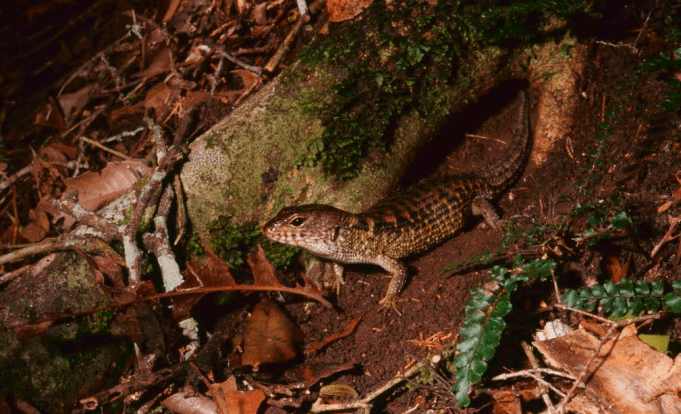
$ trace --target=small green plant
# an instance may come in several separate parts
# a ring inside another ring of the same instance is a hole
[[[545,243],[548,237],[566,225],[565,223],[555,224],[541,223],[533,225],[529,230],[525,230],[517,226],[516,225],[513,220],[509,220],[504,223],[501,243],[499,248],[503,251],[513,244],[522,241],[526,246],[530,247],[539,245]]]
[[[489,251],[483,251],[465,260],[460,261],[450,265],[446,265],[441,271],[441,275],[442,274],[454,271],[460,268],[474,263],[478,263],[482,265],[488,264],[494,257],[493,253]]]
[[[211,223],[209,230],[212,237],[211,248],[213,252],[224,260],[231,267],[238,268],[244,265],[248,253],[254,251],[258,244],[262,245],[267,258],[273,266],[278,268],[291,266],[300,251],[298,248],[272,242],[262,237],[260,226],[256,223],[250,223],[243,225],[238,225],[231,222],[231,217],[223,216]]]
[[[632,223],[632,221],[628,214],[624,211],[619,211],[606,217],[601,215],[592,215],[588,221],[588,225],[578,239],[579,240],[585,240],[589,246],[594,246],[600,241],[611,237],[614,231],[622,231]]]
[[[493,357],[500,342],[502,334],[506,326],[504,318],[512,309],[511,296],[519,284],[534,279],[544,280],[549,277],[556,263],[551,260],[537,259],[525,263],[522,257],[518,256],[513,267],[516,271],[510,271],[506,268],[498,266],[493,266],[491,279],[481,287],[473,289],[471,297],[467,303],[465,311],[464,324],[459,333],[459,341],[457,345],[458,354],[454,359],[454,363],[457,369],[456,376],[457,381],[452,389],[460,406],[465,407],[471,403],[468,394],[471,386],[479,382],[487,368],[487,362]]]
[[[647,282],[643,280],[632,281],[624,278],[619,284],[610,281],[587,288],[583,288],[576,290],[569,290],[564,293],[561,300],[567,306],[592,312],[596,310],[604,314],[616,317],[622,317],[628,313],[637,316],[645,312],[656,312],[662,309],[674,313],[681,313],[681,281],[675,282],[672,286],[674,292],[664,293],[664,285],[662,281]]]
[[[669,52],[661,52],[655,56],[648,57],[640,69],[646,72],[662,72],[665,76],[665,82],[669,85],[669,89],[665,93],[665,99],[659,104],[663,109],[670,112],[675,111],[681,107],[681,81],[675,76],[681,69],[681,47],[678,46],[681,41],[681,30],[674,22],[672,16],[665,16],[665,24],[667,28],[667,38],[669,42],[675,44],[674,49]]]

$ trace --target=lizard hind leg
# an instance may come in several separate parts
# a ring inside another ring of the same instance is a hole
[[[477,215],[482,216],[487,224],[495,230],[501,228],[501,220],[494,207],[489,200],[482,196],[477,196],[473,201],[471,205],[471,211],[473,215]]]

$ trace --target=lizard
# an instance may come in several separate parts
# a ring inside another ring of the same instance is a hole
[[[355,214],[328,205],[314,204],[285,207],[263,227],[263,235],[274,241],[303,248],[318,257],[332,261],[335,267],[340,267],[339,263],[350,264],[358,263],[378,265],[392,275],[387,293],[379,303],[386,310],[391,309],[399,313],[396,300],[406,281],[407,268],[401,259],[423,252],[458,233],[464,226],[472,215],[481,215],[492,228],[498,228],[500,220],[491,203],[510,187],[521,175],[528,160],[532,146],[529,115],[529,100],[525,91],[520,91],[519,108],[512,142],[505,157],[477,172],[443,177],[427,178],[378,202],[363,212]]]

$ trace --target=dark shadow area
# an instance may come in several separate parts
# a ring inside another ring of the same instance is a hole
[[[430,142],[422,148],[402,180],[403,186],[409,186],[434,173],[437,168],[455,148],[463,142],[466,134],[476,130],[484,121],[498,113],[515,100],[519,91],[527,88],[529,84],[527,80],[513,79],[502,83],[492,89],[477,102],[469,106],[463,111],[451,116],[448,122]]]

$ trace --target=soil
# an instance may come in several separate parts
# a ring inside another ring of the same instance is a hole
[[[497,202],[502,218],[527,231],[539,223],[560,224],[573,211],[577,203],[621,196],[621,209],[629,214],[635,224],[626,233],[586,249],[578,249],[560,259],[560,288],[571,288],[603,282],[614,277],[607,264],[620,263],[626,278],[673,281],[680,279],[675,262],[676,243],[667,246],[652,260],[649,254],[669,228],[668,215],[677,216],[678,206],[660,214],[657,209],[680,188],[681,138],[678,113],[663,111],[658,104],[664,98],[667,85],[659,75],[639,72],[641,50],[607,45],[594,45],[591,64],[578,99],[580,103],[572,133],[551,151],[542,166],[532,159],[520,181]],[[442,273],[444,267],[473,258],[483,252],[497,252],[503,235],[479,221],[470,224],[462,233],[431,251],[407,261],[411,277],[400,298],[401,316],[379,312],[377,303],[385,292],[389,279],[385,272],[370,266],[353,266],[347,274],[345,287],[337,300],[342,312],[335,314],[321,308],[308,312],[299,307],[291,310],[296,319],[305,321],[302,327],[311,343],[343,328],[354,319],[361,316],[362,321],[354,334],[330,345],[308,362],[349,362],[361,365],[362,375],[340,377],[337,381],[351,385],[361,394],[368,393],[434,350],[424,345],[423,339],[441,333],[446,337],[441,346],[456,341],[470,289],[481,284],[489,275],[489,270]],[[457,172],[474,171],[503,155],[504,143],[510,138],[515,112],[512,100],[500,113],[490,113],[484,101],[473,107],[474,119],[486,119],[477,128],[459,130],[453,134],[470,133],[447,157],[438,169]],[[536,313],[541,303],[555,302],[552,283],[537,283],[522,288],[513,302],[517,308],[507,320],[509,326],[491,366],[489,376],[528,366],[518,340],[531,341],[533,332],[558,315],[554,312]],[[436,376],[436,384],[427,386],[411,383],[416,392],[397,387],[377,403],[388,413],[403,413],[417,406],[416,413],[438,408],[454,412],[455,399],[447,393],[453,380]],[[612,134],[606,138],[602,164],[591,170],[593,159],[587,155],[600,145],[594,138],[601,134],[605,113],[614,105],[621,105],[615,121],[611,121]],[[561,232],[547,233],[541,241],[551,246],[553,237],[574,246],[567,234],[574,235],[584,229],[593,212],[574,215]],[[410,183],[421,177],[436,150],[426,148],[405,181]],[[512,253],[529,247],[520,239],[508,249]],[[451,142],[452,132],[447,130],[438,139]],[[451,144],[439,142],[432,145],[439,149]],[[581,191],[574,184],[588,182]],[[502,263],[509,267],[513,261],[508,259]],[[470,114],[465,115],[457,119],[471,119]],[[533,125],[539,122],[534,111]],[[538,254],[547,250],[535,249]]]
[[[666,244],[653,258],[650,253],[669,229],[668,217],[680,216],[678,203],[681,183],[681,120],[678,109],[666,112],[661,106],[670,90],[667,80],[678,73],[640,70],[645,57],[670,51],[670,43],[641,19],[629,26],[645,33],[637,38],[638,32],[600,37],[609,41],[592,45],[590,66],[577,97],[579,106],[570,135],[553,148],[541,166],[532,158],[519,182],[496,202],[502,219],[525,232],[544,226],[545,232],[534,238],[504,238],[504,232],[490,228],[479,220],[473,220],[462,233],[426,253],[406,260],[411,275],[399,299],[400,314],[380,312],[376,305],[386,292],[390,276],[374,266],[348,266],[342,291],[335,301],[336,311],[312,304],[292,303],[285,307],[301,328],[308,344],[345,330],[352,320],[362,318],[354,333],[332,343],[306,358],[306,363],[349,363],[358,367],[354,372],[339,374],[324,381],[349,385],[363,395],[377,388],[416,361],[456,341],[470,289],[482,284],[490,274],[489,266],[481,265],[443,273],[445,266],[467,261],[483,252],[498,252],[503,239],[508,253],[495,263],[511,267],[513,252],[523,252],[537,257],[545,254],[558,260],[559,288],[573,288],[614,279],[616,271],[630,279],[663,280],[668,284],[679,279],[677,242]],[[408,185],[431,173],[474,171],[502,156],[516,117],[513,91],[496,89],[464,114],[455,114],[440,136],[419,156],[401,184]],[[524,285],[513,299],[514,310],[507,319],[508,327],[485,378],[529,364],[520,348],[520,340],[531,341],[534,331],[553,318],[566,315],[543,306],[556,302],[552,282]],[[433,384],[411,383],[413,389],[397,387],[381,396],[375,403],[376,412],[392,413],[436,411],[457,413],[456,403],[449,390],[454,380],[444,372],[439,372]],[[624,210],[634,223],[629,228],[589,246],[575,244],[574,238],[584,232],[595,212],[590,209],[575,214],[576,206],[595,202],[606,206],[613,197],[617,200],[609,211]],[[661,321],[654,329],[670,332],[673,354],[681,342],[672,318]],[[540,82],[529,84],[533,127],[541,122],[536,113]],[[485,388],[501,387],[493,383],[482,383],[473,406],[486,410]],[[31,210],[38,196],[19,197],[19,210]],[[24,150],[14,148],[9,156],[25,156]],[[658,211],[666,201],[674,201],[666,211]],[[650,22],[663,20],[664,16],[654,13]],[[602,150],[593,156],[601,145],[597,138],[604,135]],[[262,412],[281,412],[279,408],[269,407]],[[440,341],[425,341],[436,334]],[[561,229],[550,227],[564,223]]]

